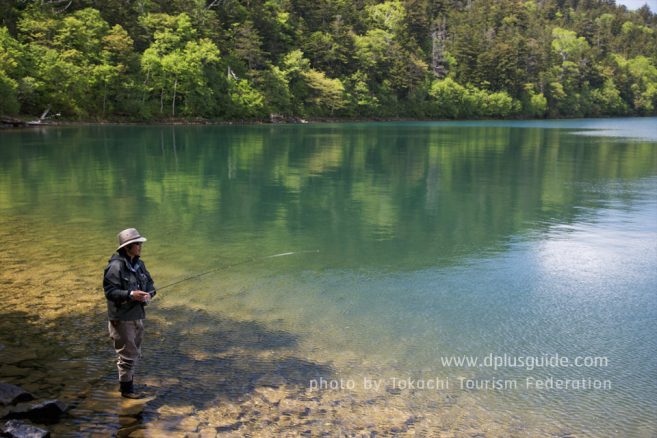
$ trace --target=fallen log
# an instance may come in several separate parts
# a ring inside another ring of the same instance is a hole
[[[26,121],[7,116],[0,116],[0,125],[3,127],[25,127],[29,125]]]

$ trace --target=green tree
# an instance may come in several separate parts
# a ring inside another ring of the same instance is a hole
[[[256,89],[245,79],[231,79],[229,82],[228,92],[230,97],[230,103],[227,114],[232,118],[260,118],[264,116],[265,100],[263,94]]]
[[[115,111],[131,114],[137,114],[140,109],[140,102],[133,96],[139,94],[139,90],[133,79],[135,70],[137,72],[138,61],[133,49],[133,40],[121,26],[117,24],[110,29],[102,39],[102,49],[100,53],[100,63],[95,65],[92,73],[95,96],[101,98],[102,102],[99,106],[103,117]]]
[[[548,102],[543,93],[537,93],[533,84],[531,83],[524,84],[523,103],[522,102],[523,108],[522,110],[523,114],[534,117],[543,117],[546,115],[548,108]]]
[[[653,113],[657,107],[657,69],[653,64],[651,60],[644,56],[640,56],[627,60],[623,57],[619,55],[613,55],[616,75],[620,84],[620,88],[625,90],[626,99],[631,103],[633,111],[639,114],[649,114]]]
[[[93,73],[95,65],[100,62],[102,39],[109,27],[96,10],[88,8],[77,11],[61,19],[36,8],[31,8],[18,25],[22,37],[27,41],[26,52],[30,65],[29,74],[22,79],[25,84],[23,97],[26,111],[39,112],[48,106],[65,115],[73,115],[86,118],[93,110],[94,95],[93,88]]]
[[[584,37],[578,37],[576,33],[573,31],[557,27],[553,29],[552,34],[553,38],[552,45],[553,50],[561,56],[562,63],[571,62],[577,64],[583,62],[590,48],[589,44]]]
[[[560,61],[551,67],[547,74],[549,85],[546,96],[554,114],[584,115],[586,111],[582,94],[588,87],[588,75],[590,67],[590,46],[584,37],[579,36],[573,31],[557,27],[552,30],[553,41],[551,45],[554,53],[558,55]]]
[[[647,53],[655,53],[656,42],[655,41],[655,29],[647,26],[629,21],[625,21],[622,25],[620,38],[622,42],[623,51],[622,53],[626,58],[630,58],[643,55]]]
[[[306,83],[304,73],[310,69],[310,61],[304,57],[304,53],[300,50],[293,50],[284,57],[282,63],[282,71],[288,83],[288,88],[292,97],[291,105],[293,114],[304,115],[304,103],[306,98],[310,92]]]
[[[374,73],[380,73],[388,67],[391,59],[391,53],[394,35],[388,31],[381,29],[373,29],[368,31],[365,35],[359,35],[355,36],[355,55],[360,65],[363,69],[372,71]]]
[[[87,63],[99,63],[101,60],[103,45],[103,38],[108,34],[110,29],[108,24],[102,18],[98,10],[90,8],[86,8],[75,12],[72,15],[64,17],[59,25],[53,40],[54,47],[64,50],[75,50],[80,53]]]
[[[592,113],[595,115],[623,115],[627,114],[629,109],[627,104],[621,97],[620,92],[617,88],[613,79],[609,78],[605,82],[602,88],[595,89],[591,92],[592,106],[593,104]]]
[[[22,75],[21,61],[23,49],[19,42],[10,36],[7,27],[0,27],[0,114],[15,114],[19,112],[20,106],[18,99],[18,80]]]
[[[310,69],[303,73],[304,79],[310,91],[306,99],[307,108],[309,113],[321,115],[327,113],[332,115],[338,110],[342,109],[346,104],[344,86],[340,80],[328,78],[324,73],[313,69]]]
[[[245,62],[248,69],[253,69],[261,66],[265,59],[265,54],[262,49],[262,39],[252,21],[246,21],[246,22],[234,25],[232,34],[233,46],[232,50],[234,54],[240,61]]]
[[[358,71],[345,80],[345,91],[349,109],[351,115],[375,116],[380,108],[379,99],[373,94],[368,85],[369,81],[368,74]]]
[[[340,80],[328,78],[323,72],[311,68],[310,63],[304,56],[303,52],[297,50],[288,54],[284,59],[285,73],[290,85],[290,89],[295,97],[298,114],[307,115],[330,115],[346,106],[346,99],[344,86]]]
[[[470,108],[472,104],[466,88],[459,84],[450,77],[441,80],[437,80],[432,83],[429,93],[434,100],[432,107],[431,115],[440,118],[453,118],[466,117],[471,115],[472,109]]]
[[[292,100],[293,97],[291,93],[286,74],[280,67],[273,65],[269,65],[267,69],[258,76],[259,88],[267,92],[263,94],[264,102],[264,110],[269,113],[289,115],[293,113]]]
[[[213,92],[207,80],[205,68],[218,63],[219,59],[219,50],[213,42],[204,38],[196,40],[196,32],[192,26],[190,18],[184,13],[174,17],[163,14],[154,14],[147,16],[144,20],[144,24],[154,30],[154,39],[150,47],[144,51],[141,61],[142,71],[145,77],[145,83],[150,91],[159,91],[159,108],[160,114],[164,113],[165,101],[171,101],[171,116],[176,116],[176,105],[179,100],[184,104],[183,113],[187,115],[203,113],[205,105],[209,103]]]
[[[318,31],[311,34],[304,45],[304,53],[306,53],[312,64],[316,69],[331,71],[335,73],[341,73],[348,69],[348,65],[351,59],[350,54],[353,50],[353,37],[346,38],[342,34],[342,41],[331,33]]]
[[[398,35],[402,33],[405,28],[406,10],[403,4],[398,0],[390,0],[385,2],[364,7],[371,27],[387,31],[394,35]]]

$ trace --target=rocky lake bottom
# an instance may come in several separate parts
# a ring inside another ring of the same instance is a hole
[[[452,437],[541,436],[572,436],[558,425],[548,428],[511,415],[501,417],[483,408],[476,393],[445,389],[432,391],[397,382],[374,391],[362,385],[362,376],[394,376],[395,370],[346,352],[338,356],[326,357],[326,353],[296,341],[292,335],[251,320],[235,320],[226,315],[218,316],[199,309],[153,304],[149,310],[142,362],[135,382],[148,396],[142,400],[127,400],[120,397],[115,380],[114,356],[107,333],[104,298],[93,274],[93,261],[81,261],[73,271],[67,260],[50,259],[46,251],[23,252],[10,250],[0,253],[2,297],[0,304],[0,382],[17,385],[34,395],[38,400],[57,399],[67,405],[66,413],[54,423],[41,425],[55,436],[217,436],[429,436]],[[39,237],[29,233],[20,233],[21,224],[14,222],[11,241],[15,248],[40,248],[58,246],[56,241],[36,243]],[[2,227],[0,241],[9,241],[8,228]]]

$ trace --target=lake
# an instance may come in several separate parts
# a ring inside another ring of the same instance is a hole
[[[41,398],[56,397],[70,405],[69,415],[50,429],[61,435],[100,433],[231,433],[235,434],[330,433],[415,434],[437,436],[656,436],[657,399],[657,118],[547,121],[423,122],[240,126],[69,126],[0,132],[0,298],[0,381],[19,384]],[[117,397],[113,354],[107,335],[101,272],[116,246],[116,233],[133,226],[149,239],[141,254],[161,291],[148,309],[143,364],[136,377],[155,395],[144,403],[132,404]]]

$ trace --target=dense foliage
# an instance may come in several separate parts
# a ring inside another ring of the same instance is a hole
[[[228,119],[259,119],[273,114],[307,117],[410,117],[455,118],[524,116],[543,117],[656,114],[657,108],[657,16],[646,7],[632,13],[612,0],[297,0],[140,0],[136,1],[104,0],[26,0],[0,3],[0,114],[39,114],[48,107],[66,117],[83,119],[197,117]]]

